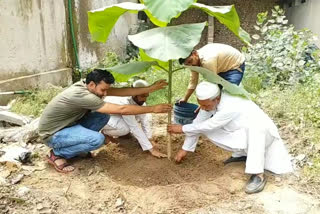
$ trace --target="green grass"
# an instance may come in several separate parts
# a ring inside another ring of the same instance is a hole
[[[179,70],[173,74],[172,95],[172,101],[174,102],[180,98],[183,98],[186,92],[189,81],[190,71],[186,70]],[[150,94],[148,98],[147,102],[149,105],[153,105],[161,103],[167,103],[167,89],[163,89]],[[160,79],[168,79],[168,74],[164,71],[150,71],[152,72],[147,72],[140,76],[142,78],[149,82],[150,84]],[[196,98],[193,94],[188,101],[189,102],[198,104],[197,103]]]
[[[64,89],[60,88],[53,87],[43,90],[33,90],[31,94],[28,94],[18,97],[11,107],[11,111],[12,111],[19,114],[36,117],[39,117],[45,107],[49,102],[54,97]]]
[[[315,154],[312,160],[312,165],[310,166],[305,166],[303,172],[304,170],[304,174],[312,181],[320,183],[320,176],[319,178],[320,172],[320,154]]]
[[[290,129],[289,131],[296,140],[295,144],[293,146],[293,142],[288,141],[291,152],[295,155],[304,154],[307,156],[307,162],[313,163],[310,165],[305,165],[303,170],[306,176],[313,181],[320,182],[319,174],[320,172],[320,84],[315,81],[304,85],[300,84],[296,85],[294,88],[280,89],[276,87],[265,89],[259,89],[259,93],[255,99],[256,103],[271,117],[280,128]]]

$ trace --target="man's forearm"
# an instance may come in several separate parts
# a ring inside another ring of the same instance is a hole
[[[163,89],[169,84],[164,80],[159,80],[147,87],[129,88],[112,88],[108,89],[108,95],[111,96],[133,96],[145,94],[147,93],[151,93],[157,90]]]
[[[152,92],[151,91],[150,87],[140,87],[138,88],[112,88],[108,89],[108,96],[134,96],[144,94]]]
[[[190,97],[194,91],[196,89],[188,89],[184,97],[184,100],[187,101]]]
[[[153,113],[154,111],[154,106],[146,106],[128,105],[120,105],[109,103],[105,103],[105,105],[101,108],[97,110],[98,112],[108,114],[113,114],[128,115],[132,115],[148,113]]]

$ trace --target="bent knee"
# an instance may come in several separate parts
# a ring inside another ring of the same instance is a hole
[[[103,134],[99,133],[97,133],[93,139],[91,141],[91,146],[98,148],[102,146],[105,142],[105,136]]]
[[[122,127],[119,131],[120,136],[122,136],[126,135],[130,133],[130,130],[128,126],[123,126],[125,127]]]

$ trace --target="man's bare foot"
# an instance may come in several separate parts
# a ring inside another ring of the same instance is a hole
[[[158,158],[163,158],[167,157],[167,155],[162,153],[158,151],[153,148],[154,149],[149,150],[151,154],[152,155]]]

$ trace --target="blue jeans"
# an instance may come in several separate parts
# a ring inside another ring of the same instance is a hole
[[[239,85],[243,77],[243,76],[245,69],[245,63],[243,63],[240,67],[242,71],[241,73],[239,70],[233,69],[235,70],[230,70],[226,72],[219,73],[218,75],[224,79],[230,82],[231,83],[238,85]]]
[[[52,136],[50,138],[48,142],[48,146],[52,148],[55,155],[60,156],[67,159],[74,157],[80,154],[86,153],[97,149],[103,145],[105,141],[104,135],[98,132],[108,123],[110,117],[108,114],[104,114],[96,112],[91,112],[86,114],[83,118],[79,120],[77,124],[63,129],[57,132]]]

